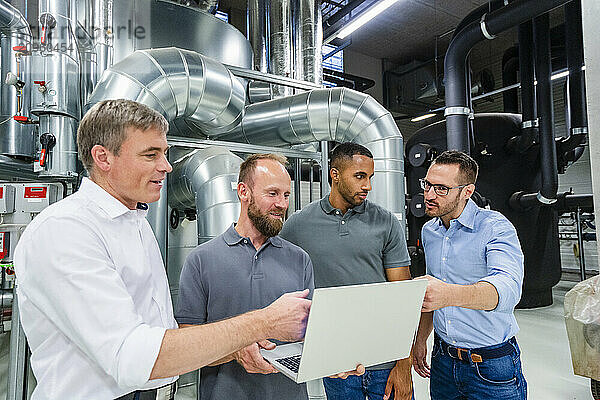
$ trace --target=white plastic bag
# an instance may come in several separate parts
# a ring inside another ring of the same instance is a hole
[[[595,276],[577,284],[565,295],[564,304],[565,319],[571,352],[573,367],[575,374],[591,378],[600,381],[600,276]]]

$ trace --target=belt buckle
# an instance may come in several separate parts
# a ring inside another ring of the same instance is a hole
[[[156,400],[170,400],[172,399],[174,394],[173,392],[175,385],[171,384],[166,386],[156,389]]]
[[[461,354],[463,351],[468,355],[468,350],[466,349],[455,347],[457,354],[458,359],[462,361],[466,361],[464,360]]]

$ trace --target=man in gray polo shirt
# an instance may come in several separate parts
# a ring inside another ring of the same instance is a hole
[[[181,327],[202,324],[220,320],[266,306],[284,293],[307,289],[314,290],[312,264],[307,253],[297,246],[277,236],[283,224],[284,216],[289,204],[290,178],[285,168],[286,158],[272,154],[258,154],[249,157],[241,166],[237,190],[241,205],[240,218],[226,232],[193,250],[186,260],[180,278],[179,298],[175,316]],[[266,340],[241,350],[202,369],[199,391],[203,400],[258,399],[264,400],[277,399],[304,400],[308,398],[305,384],[299,385],[278,372],[263,359],[259,352],[259,347],[273,348],[274,344]]]
[[[401,224],[391,212],[365,199],[371,188],[370,181],[374,173],[374,165],[372,153],[364,147],[353,143],[342,143],[335,148],[330,156],[330,174],[331,192],[319,201],[314,202],[293,214],[285,224],[280,235],[308,252],[314,265],[315,287],[326,287],[410,279],[410,260]],[[333,378],[323,378],[328,400],[377,399],[387,399],[392,394],[396,400],[410,399],[412,394],[411,359],[405,359],[368,368],[364,376],[351,376],[344,380]]]

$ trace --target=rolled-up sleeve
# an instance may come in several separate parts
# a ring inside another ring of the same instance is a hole
[[[92,226],[87,226],[75,217],[48,218],[30,235],[24,235],[18,246],[15,256],[19,291],[47,317],[68,340],[72,342],[90,359],[123,388],[139,388],[147,382],[158,356],[166,328],[146,324],[137,311],[133,300],[121,276],[112,261],[105,244]]]
[[[498,295],[498,303],[496,307],[493,311],[511,313],[521,298],[524,269],[524,259],[517,234],[515,228],[508,220],[503,219],[499,219],[491,225],[489,232],[489,238],[486,248],[486,260],[488,271],[488,275],[480,280],[490,283],[496,288]]]

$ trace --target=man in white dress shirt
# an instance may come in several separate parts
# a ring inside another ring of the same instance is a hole
[[[79,156],[91,179],[85,178],[76,193],[44,210],[29,225],[19,241],[15,254],[15,265],[21,321],[32,351],[31,363],[37,382],[32,399],[173,399],[177,375],[200,368],[258,341],[269,338],[291,341],[303,338],[310,302],[305,297],[309,290],[284,295],[267,307],[215,323],[179,329],[174,319],[168,284],[157,242],[146,219],[147,204],[158,200],[165,175],[172,170],[166,158],[168,123],[160,114],[141,104],[126,100],[108,100],[94,105],[81,121],[77,136]]]

